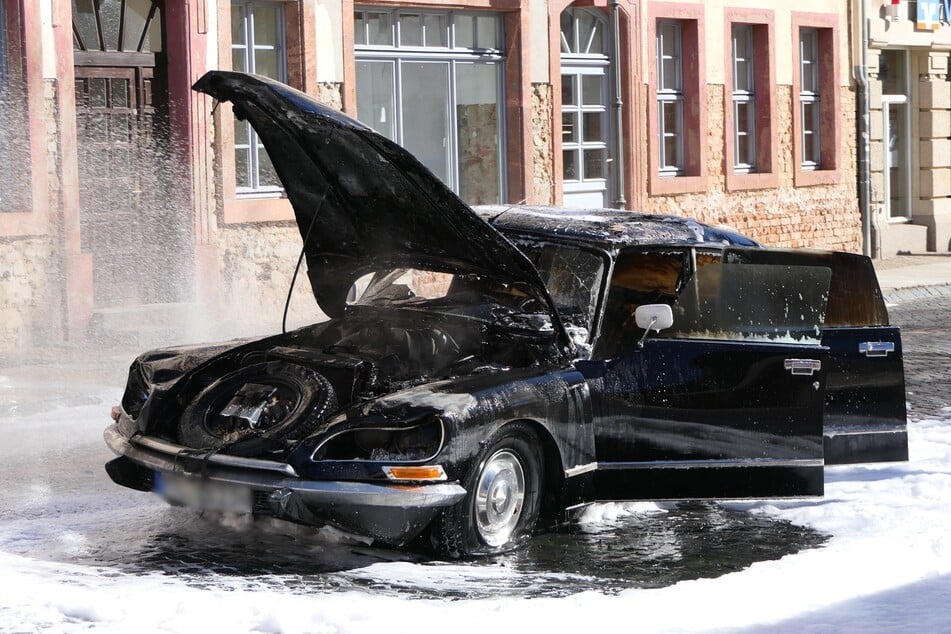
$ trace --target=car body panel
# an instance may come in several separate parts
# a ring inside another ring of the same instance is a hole
[[[831,269],[830,298],[821,342],[830,350],[824,421],[825,460],[827,464],[908,460],[908,445],[902,348],[899,328],[889,325],[887,311],[871,262],[867,257],[855,254],[809,250],[727,250],[724,257],[737,262],[827,266]]]

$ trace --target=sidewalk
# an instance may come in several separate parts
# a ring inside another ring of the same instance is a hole
[[[873,261],[883,295],[888,303],[923,297],[944,296],[951,296],[951,253],[935,253],[933,254],[923,254],[901,255],[886,259]]]

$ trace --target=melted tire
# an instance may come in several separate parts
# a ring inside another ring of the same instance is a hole
[[[538,520],[541,502],[543,459],[537,435],[529,426],[522,423],[513,423],[499,430],[484,446],[463,484],[467,492],[465,498],[439,515],[430,527],[430,543],[438,556],[450,559],[460,559],[501,554],[515,549],[525,544],[530,538]],[[491,537],[487,539],[479,525],[477,506],[477,488],[493,458],[500,455],[515,456],[524,476],[524,497],[518,517],[510,536],[501,543]]]
[[[187,447],[205,450],[215,450],[234,455],[249,457],[262,455],[285,447],[287,439],[304,437],[314,431],[321,421],[337,409],[337,400],[331,384],[321,375],[306,367],[282,361],[272,361],[243,367],[222,377],[201,391],[185,409],[179,421],[178,432],[179,441]],[[230,429],[224,430],[222,425],[230,419],[220,417],[221,412],[247,384],[276,388],[282,399],[281,404],[286,411],[282,411],[279,419],[262,429],[236,425]]]

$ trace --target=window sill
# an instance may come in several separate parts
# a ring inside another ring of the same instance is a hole
[[[228,224],[270,222],[282,222],[295,220],[294,212],[289,200],[282,196],[263,197],[259,195],[253,195],[225,199],[223,207],[223,223]]]
[[[704,192],[707,188],[707,180],[706,176],[660,176],[659,174],[651,177],[649,185],[650,195],[666,195]]]
[[[804,170],[797,167],[794,171],[794,183],[796,187],[839,184],[841,180],[841,173],[839,169],[821,170]]]
[[[779,187],[779,175],[774,172],[757,172],[744,174],[740,173],[732,173],[728,172],[726,175],[726,189],[729,191],[739,191],[761,189],[773,189]]]

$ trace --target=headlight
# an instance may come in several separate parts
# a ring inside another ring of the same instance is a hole
[[[141,411],[150,393],[150,387],[143,377],[141,367],[139,363],[133,363],[130,369],[126,387],[121,403],[124,411],[133,419],[137,418]]]
[[[373,427],[348,429],[332,436],[316,448],[312,460],[347,460],[419,462],[429,460],[437,455],[443,445],[444,433],[442,421],[434,416],[420,423],[406,427]]]

